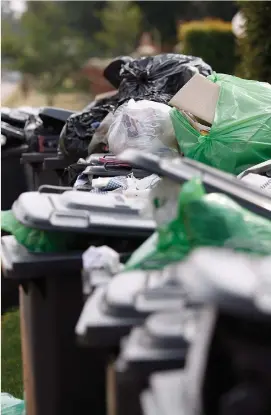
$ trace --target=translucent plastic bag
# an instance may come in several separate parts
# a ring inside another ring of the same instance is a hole
[[[1,393],[1,415],[25,415],[25,405],[24,401],[13,397],[13,396],[7,393]]]
[[[79,250],[80,247],[85,248],[86,244],[86,239],[82,235],[69,232],[49,231],[40,230],[27,227],[19,222],[17,220],[11,210],[1,212],[1,229],[11,234],[16,238],[17,242],[26,247],[30,252],[37,253],[44,253],[65,252],[71,250]]]
[[[215,118],[209,134],[205,135],[194,129],[186,118],[176,109],[171,109],[171,116],[177,139],[180,147],[185,156],[196,160],[217,168],[237,175],[248,168],[271,158],[271,84],[246,80],[228,75],[215,73],[207,78],[220,86],[220,94],[216,109]]]
[[[128,148],[135,148],[157,154],[162,155],[171,155],[178,150],[178,146],[170,117],[170,107],[164,104],[145,100],[135,102],[132,98],[128,103],[122,105],[114,114],[114,120],[111,125],[108,132],[108,138],[109,150],[116,155]]]
[[[140,268],[145,269],[159,269],[170,263],[181,260],[195,248],[204,246],[217,247],[224,247],[238,251],[261,255],[270,255],[271,249],[271,222],[254,214],[243,208],[223,194],[214,193],[206,194],[199,179],[193,179],[183,185],[177,200],[177,207],[174,218],[162,195],[153,199],[154,209],[159,211],[160,223],[156,232],[135,251],[126,265],[125,270]],[[165,220],[162,225],[163,216]]]

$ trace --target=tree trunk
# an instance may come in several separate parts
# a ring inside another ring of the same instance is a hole
[[[23,77],[21,83],[21,92],[24,99],[27,99],[28,96],[30,91],[30,81],[28,75],[24,74],[23,73]]]
[[[55,101],[54,97],[55,99],[54,95],[47,95],[47,97],[46,101],[48,106],[52,107],[54,104],[54,99]]]

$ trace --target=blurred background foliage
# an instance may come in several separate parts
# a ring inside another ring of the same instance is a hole
[[[15,16],[8,0],[3,0],[1,4],[2,14],[2,68],[17,70],[26,75],[37,90],[46,95],[48,103],[52,103],[55,95],[66,90],[79,89],[86,90],[87,83],[81,70],[90,58],[106,59],[121,55],[129,55],[134,52],[143,33],[148,32],[159,49],[163,52],[178,52],[202,57],[218,72],[236,74],[255,79],[270,81],[271,77],[271,39],[269,27],[271,2],[257,1],[128,1],[27,1],[25,10],[20,17]],[[231,21],[238,10],[242,10],[243,14],[247,20],[247,36],[237,41],[231,27]]]
[[[218,72],[223,73],[234,74],[236,65],[238,60],[236,49],[236,41],[235,36],[232,31],[231,23],[218,19],[209,19],[197,21],[191,21],[180,25],[178,35],[180,43],[179,45],[180,52],[202,57],[207,62]]]

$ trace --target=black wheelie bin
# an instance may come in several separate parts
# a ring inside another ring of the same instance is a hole
[[[120,252],[133,251],[154,231],[154,221],[140,219],[137,209],[127,206],[119,196],[92,195],[81,192],[70,191],[60,195],[35,192],[23,193],[13,206],[13,211],[18,221],[28,227],[43,230],[71,232],[79,235],[76,251],[53,254],[31,253],[14,241],[13,237],[2,237],[2,265],[4,277],[20,282],[20,299],[21,319],[24,330],[23,344],[26,375],[26,396],[27,410],[30,415],[83,413],[88,407],[93,414],[101,415],[105,412],[105,387],[103,354],[97,349],[91,354],[76,347],[74,329],[83,306],[83,295],[81,275],[81,260],[82,250],[87,248],[90,244],[97,246],[107,244]]]
[[[24,128],[25,137],[28,145],[28,152],[22,155],[21,162],[24,164],[28,179],[28,190],[37,190],[39,186],[45,184],[58,185],[62,184],[60,175],[54,171],[44,169],[43,163],[45,158],[55,155],[57,152],[59,137],[61,131],[67,119],[74,112],[58,108],[49,107],[45,107],[40,109],[39,113],[30,117]]]

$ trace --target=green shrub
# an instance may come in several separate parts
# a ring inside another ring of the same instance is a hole
[[[271,83],[271,30],[270,26],[271,10],[271,2],[267,1],[240,1],[239,3],[241,11],[246,21],[246,34],[239,42],[239,52],[241,59],[240,70],[240,74],[247,79],[252,79]]]
[[[232,31],[231,23],[225,22],[218,19],[207,19],[200,21],[193,21],[182,24],[179,29],[179,39],[182,44],[182,53],[201,57],[205,61],[212,66],[213,70],[220,73],[234,74],[237,61],[235,36]]]

